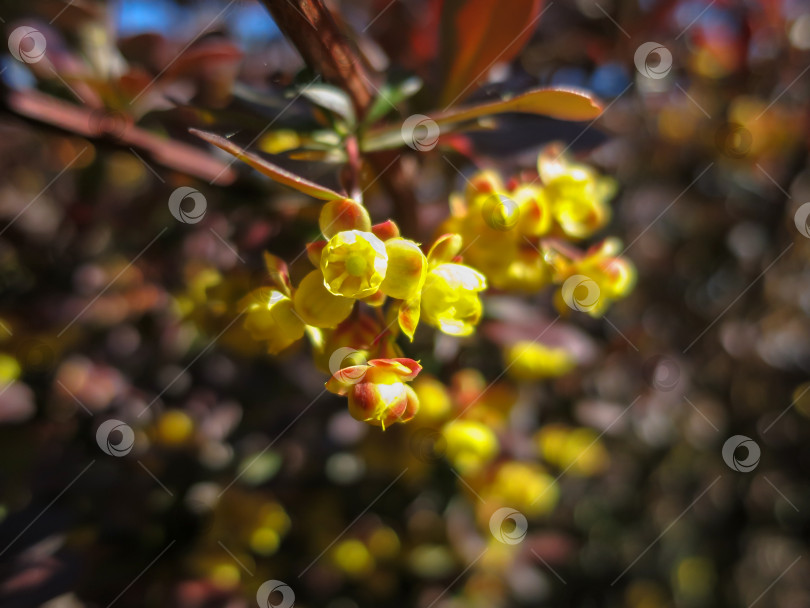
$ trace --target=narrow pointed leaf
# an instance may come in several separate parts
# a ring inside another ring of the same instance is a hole
[[[224,137],[208,132],[190,128],[191,133],[229,153],[275,181],[320,200],[332,200],[345,198],[346,194],[341,194],[324,186],[315,183],[278,166],[255,154],[248,151]]]
[[[506,100],[491,102],[465,108],[454,109],[429,117],[440,125],[461,122],[508,112],[524,113],[548,116],[560,120],[581,121],[595,119],[603,110],[600,103],[588,93],[560,88],[545,88],[532,90]]]

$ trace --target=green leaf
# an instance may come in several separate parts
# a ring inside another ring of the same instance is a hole
[[[229,153],[275,181],[318,199],[323,200],[333,200],[346,198],[346,194],[341,194],[321,185],[317,184],[278,166],[255,154],[248,151],[224,137],[212,133],[190,128],[191,133]]]
[[[370,125],[394,110],[398,104],[416,94],[423,87],[423,82],[418,77],[414,76],[396,84],[385,83],[381,88],[378,96],[373,103],[363,121],[364,125]]]
[[[343,118],[349,126],[353,127],[356,123],[356,119],[353,106],[349,97],[344,91],[338,88],[327,84],[319,83],[309,84],[297,90],[298,94],[308,99],[317,105]]]

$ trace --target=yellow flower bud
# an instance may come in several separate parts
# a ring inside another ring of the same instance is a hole
[[[326,328],[335,327],[350,314],[354,305],[354,300],[333,294],[326,289],[321,271],[316,270],[309,273],[303,280],[295,292],[293,300],[294,309],[304,323],[317,327]]]
[[[269,353],[276,354],[304,336],[305,324],[293,309],[293,301],[280,292],[269,288],[260,288],[253,291],[240,301],[240,306],[245,315],[244,326],[254,340],[267,341]]]
[[[482,314],[482,306],[478,293],[486,288],[486,279],[482,274],[472,268],[460,264],[446,263],[437,266],[429,271],[423,288],[421,304],[423,317],[427,323],[450,335],[465,336],[472,333]]]
[[[522,512],[529,517],[544,514],[553,510],[559,498],[559,487],[553,477],[537,464],[514,461],[509,461],[500,466],[491,484],[484,490],[482,494],[487,503],[507,505]]]
[[[393,238],[385,242],[385,247],[388,257],[388,265],[384,280],[380,286],[380,290],[387,295],[396,299],[407,300],[419,293],[423,287],[427,272],[427,258],[415,242],[401,238]]]
[[[350,199],[341,199],[327,202],[322,208],[319,218],[319,226],[324,236],[328,239],[340,232],[350,230],[371,231],[371,222],[368,212],[362,205]]]
[[[156,431],[157,438],[161,443],[174,446],[181,445],[191,438],[194,430],[194,422],[186,413],[180,410],[169,410],[162,414],[157,422]]]
[[[610,460],[608,452],[596,432],[588,428],[578,428],[572,429],[562,425],[553,424],[544,426],[541,430],[537,432],[534,439],[544,460],[571,474],[585,477],[593,475],[603,471],[608,465]]]
[[[372,233],[356,230],[350,230],[337,233],[332,237],[324,248],[321,256],[320,267],[324,277],[324,285],[333,294],[350,298],[363,298],[374,294],[379,288],[386,274],[388,263],[388,255],[384,243]]]
[[[455,420],[443,426],[442,433],[446,443],[446,456],[462,474],[472,474],[491,461],[498,454],[499,446],[497,438],[492,430],[482,423],[471,420]]]
[[[281,129],[269,133],[260,139],[259,146],[261,150],[269,154],[280,154],[293,149],[300,147],[301,143],[301,139],[295,130],[289,129]]]
[[[420,406],[420,420],[423,419],[427,422],[434,421],[443,420],[449,416],[452,408],[452,402],[449,394],[444,384],[434,377],[426,375],[423,375],[413,382],[413,388],[419,398]]]
[[[508,373],[517,380],[528,381],[561,376],[572,370],[576,363],[574,356],[563,348],[552,348],[535,342],[525,341],[519,341],[506,350],[505,356]]]
[[[368,549],[362,542],[356,539],[348,539],[340,541],[333,551],[333,561],[343,572],[350,576],[359,576],[367,574],[373,570],[375,566],[375,561]]]

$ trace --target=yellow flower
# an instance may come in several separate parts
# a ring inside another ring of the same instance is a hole
[[[486,278],[479,272],[468,266],[452,263],[445,263],[432,268],[428,273],[422,293],[421,308],[425,321],[448,335],[463,336],[471,334],[479,321],[482,313],[482,306],[478,293],[486,288]]]
[[[332,294],[350,298],[363,298],[376,293],[385,277],[388,265],[388,254],[384,243],[372,233],[356,230],[338,232],[329,241],[323,249],[320,260],[320,267],[324,277],[324,285]]]
[[[503,189],[489,192],[485,189],[499,185],[491,181],[486,173],[473,178],[478,188],[468,187],[466,200],[459,195],[451,196],[452,216],[442,225],[442,230],[459,233],[468,246],[465,250],[465,260],[485,275],[491,285],[497,289],[535,291],[547,285],[550,277],[547,264],[538,250],[537,238],[548,233],[552,225],[552,217],[546,201],[539,186],[527,184],[510,191]]]
[[[327,390],[339,395],[348,395],[349,412],[355,419],[384,428],[398,422],[407,422],[415,416],[419,407],[418,397],[411,387],[404,384],[415,378],[422,369],[418,362],[405,358],[373,359],[366,364],[347,367],[335,373],[326,384]]]
[[[384,242],[388,258],[388,265],[384,280],[380,286],[380,290],[390,297],[402,300],[409,300],[421,291],[427,274],[427,258],[415,242],[401,238],[393,238]]]
[[[302,280],[293,297],[294,310],[306,324],[322,328],[334,328],[350,314],[354,305],[353,299],[332,294],[324,285],[324,278],[319,269],[311,272]]]
[[[499,450],[499,444],[495,433],[487,426],[480,422],[472,420],[455,420],[448,423],[443,427],[442,434],[446,443],[445,453],[447,457],[462,474],[470,474],[474,473],[494,459]]]
[[[506,350],[505,355],[507,370],[512,377],[518,380],[528,381],[561,376],[572,370],[576,363],[572,354],[563,348],[553,348],[535,342],[525,341],[519,341]]]
[[[413,388],[419,398],[420,404],[420,419],[425,419],[426,422],[443,420],[449,415],[452,409],[452,402],[449,394],[444,384],[434,377],[423,374],[413,384]]]
[[[545,199],[557,224],[566,236],[576,239],[586,238],[604,226],[610,219],[611,211],[607,201],[614,196],[617,188],[615,181],[611,178],[598,175],[596,171],[587,165],[572,162],[559,152],[559,146],[549,146],[538,158],[538,171],[543,184],[542,195]]]
[[[576,259],[571,259],[557,251],[551,251],[549,255],[555,274],[555,282],[562,284],[561,288],[555,295],[555,303],[560,312],[567,312],[572,309],[584,312],[595,318],[602,317],[613,301],[626,297],[632,290],[635,284],[636,276],[635,268],[629,260],[618,255],[622,247],[619,239],[609,238],[593,247]]]
[[[305,327],[304,323],[294,310],[292,300],[279,291],[264,286],[251,292],[240,302],[240,308],[245,314],[244,326],[254,340],[267,341],[269,353],[275,354],[285,349],[304,335]]]
[[[562,425],[553,424],[545,426],[535,434],[534,440],[543,458],[547,461],[560,469],[575,475],[586,477],[602,472],[609,464],[610,460],[608,452],[595,431],[585,427],[573,429]]]
[[[483,490],[482,495],[488,504],[502,504],[518,510],[530,517],[547,513],[553,510],[559,498],[560,491],[555,479],[540,466],[536,464],[516,461],[509,461],[500,466],[492,482]]]

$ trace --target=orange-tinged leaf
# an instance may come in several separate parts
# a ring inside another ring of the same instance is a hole
[[[224,137],[208,132],[190,128],[191,133],[229,153],[275,181],[318,199],[323,200],[333,200],[346,198],[345,194],[338,193],[324,186],[317,184],[278,166],[255,154],[248,151]]]
[[[282,293],[288,297],[291,295],[291,286],[287,264],[281,259],[267,252],[263,254],[265,266],[273,283]]]
[[[561,88],[543,88],[529,91],[504,100],[494,101],[462,108],[455,108],[427,117],[438,125],[442,134],[467,131],[478,128],[479,124],[474,120],[508,112],[543,115],[562,120],[580,121],[591,120],[599,116],[603,110],[601,102],[587,92]],[[402,125],[384,125],[368,131],[362,141],[362,150],[369,151],[401,147],[405,144],[401,133]]]
[[[486,103],[465,108],[452,109],[429,117],[440,125],[460,122],[507,112],[513,112],[543,115],[562,120],[581,121],[595,119],[603,110],[601,103],[591,95],[585,92],[562,88],[543,88],[529,91],[506,100]]]
[[[442,7],[441,24],[441,57],[446,58],[441,74],[444,85],[441,101],[443,106],[453,105],[474,90],[477,82],[485,78],[490,68],[497,62],[509,62],[518,54],[532,34],[541,13],[542,0],[444,0]]]

